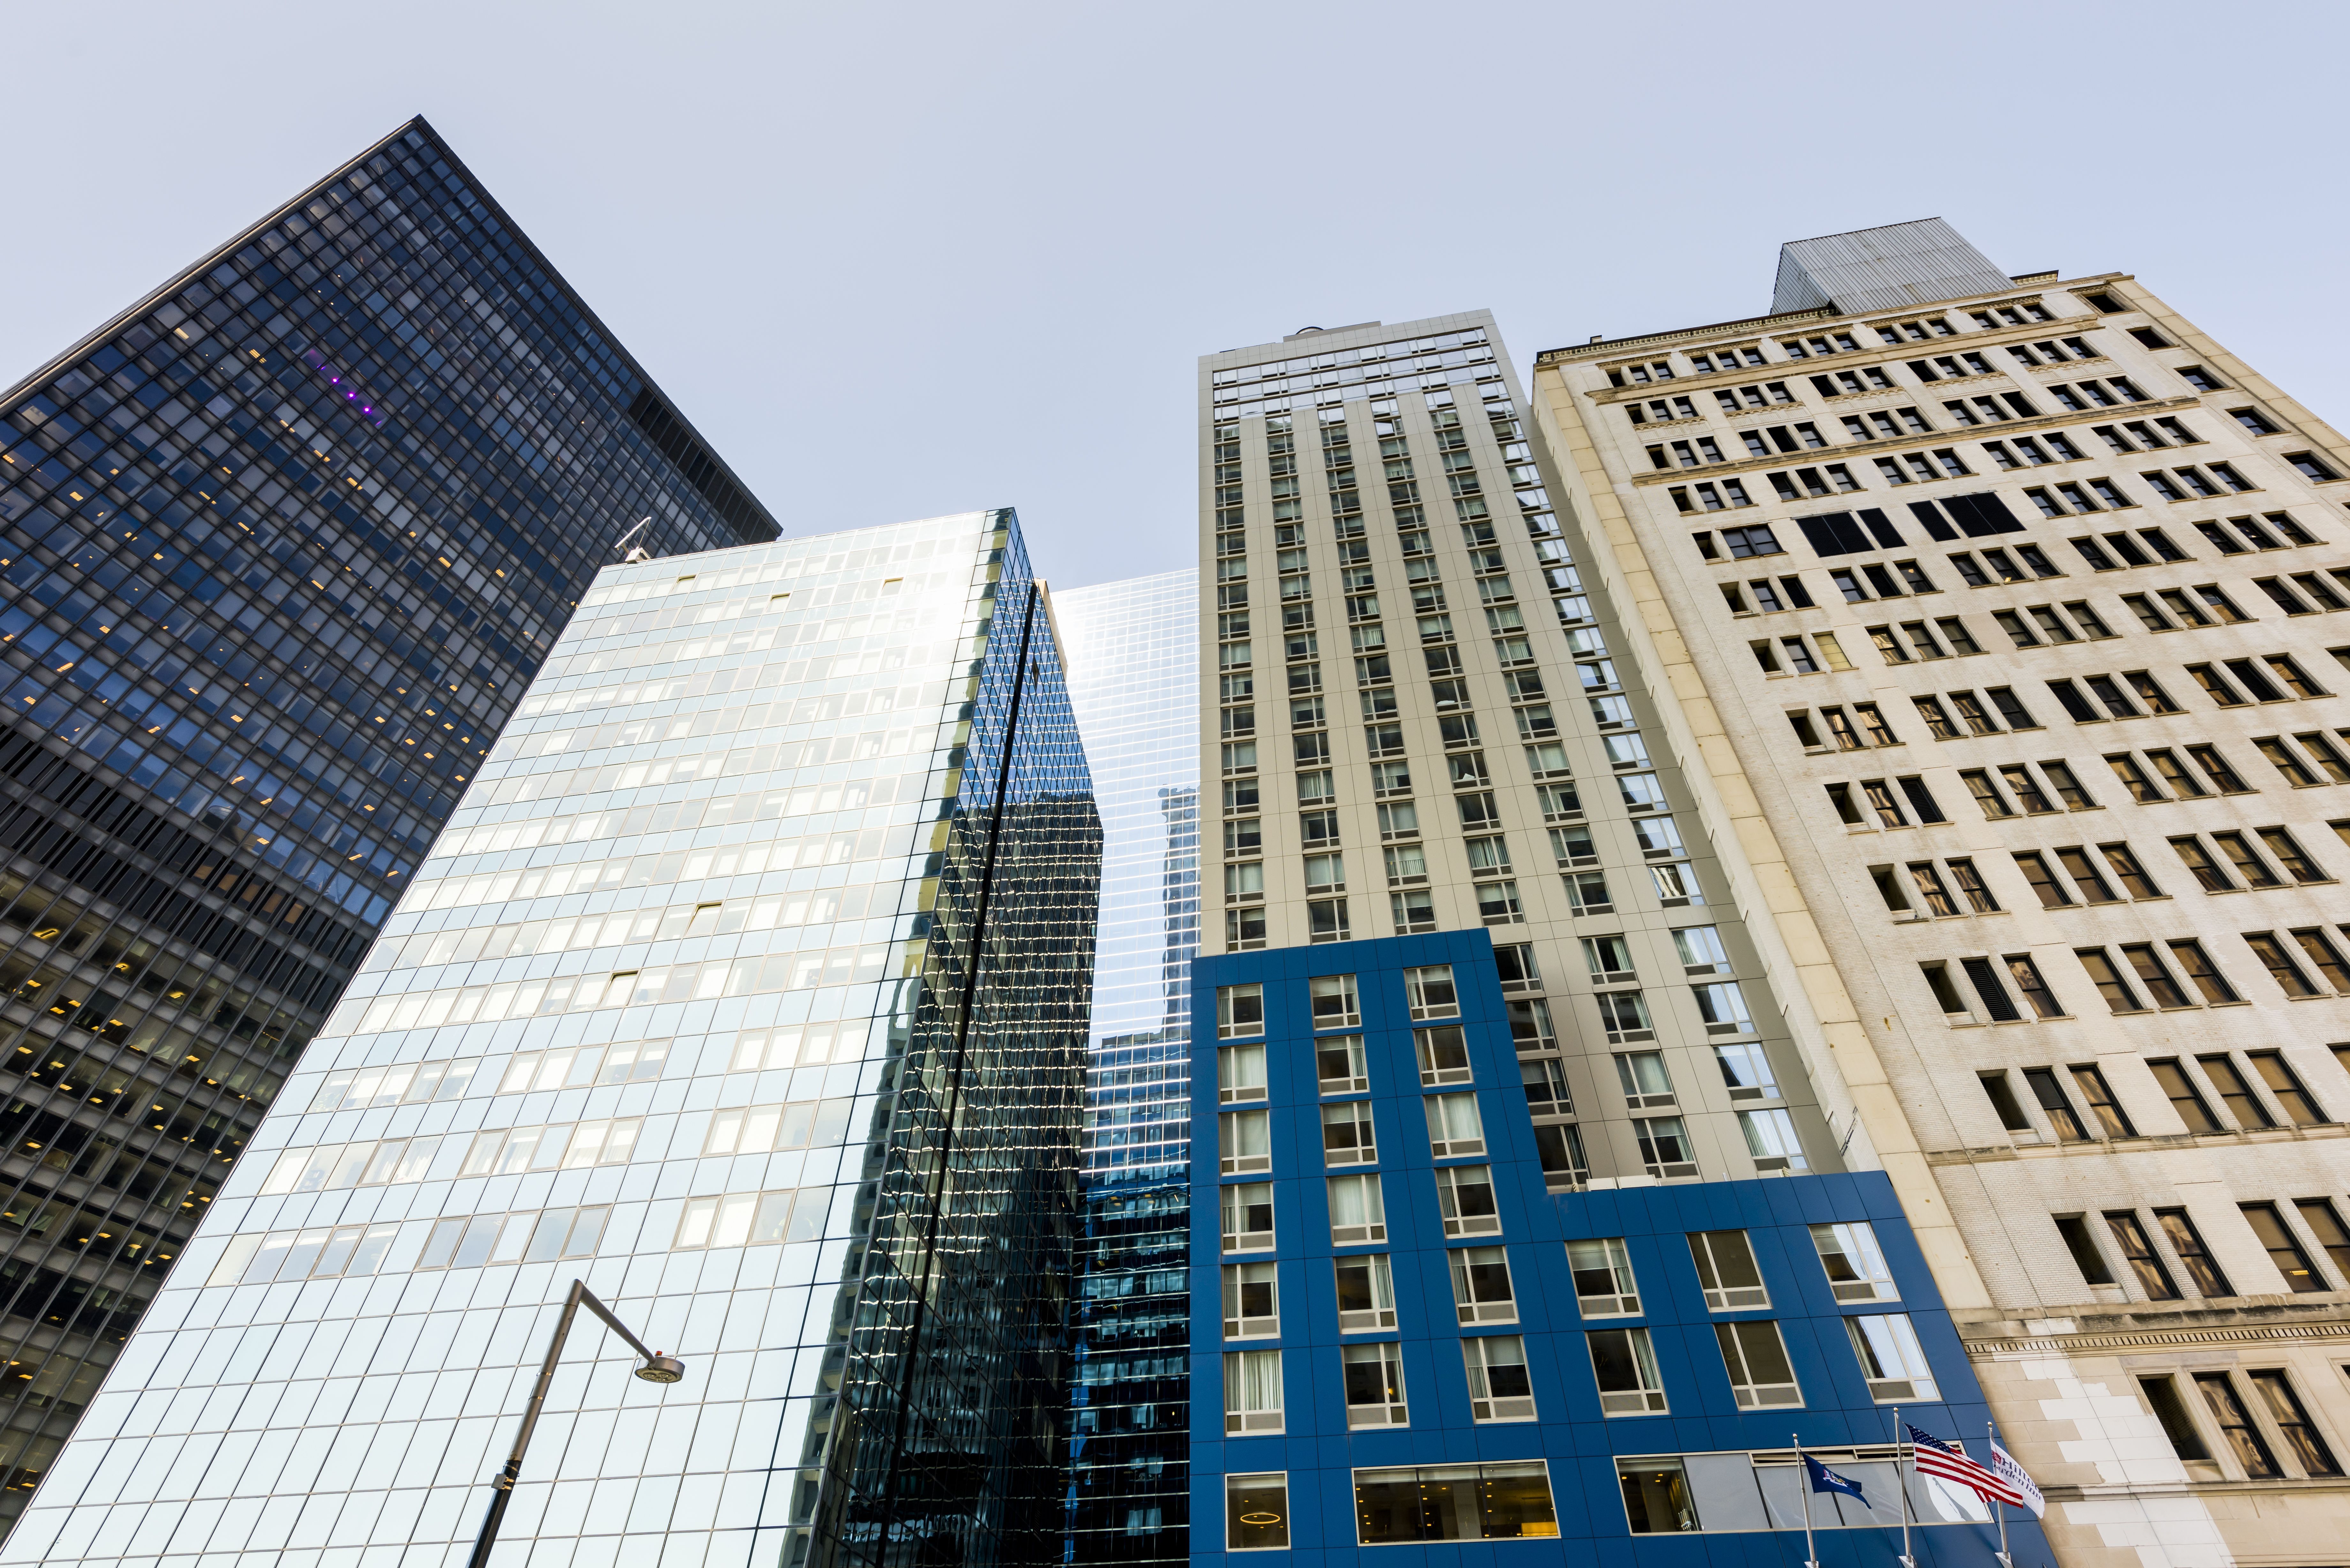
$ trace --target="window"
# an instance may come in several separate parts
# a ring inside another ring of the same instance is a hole
[[[2249,1479],[2272,1479],[2282,1474],[2266,1440],[2254,1426],[2230,1378],[2224,1373],[2196,1374],[2193,1381],[2232,1457]]]
[[[1809,1231],[1835,1299],[1840,1303],[1898,1301],[1898,1290],[1868,1221],[1814,1223]]]
[[[1739,1124],[1749,1152],[1759,1170],[1801,1170],[1808,1168],[1790,1110],[1783,1108],[1759,1109],[1742,1109],[1738,1112]]]
[[[2178,1299],[2180,1293],[2171,1279],[2167,1266],[2157,1253],[2137,1214],[2130,1210],[2107,1211],[2103,1217],[2118,1250],[2129,1268],[2140,1291],[2149,1300]]]
[[[1633,1416],[1668,1413],[1668,1407],[1648,1331],[1643,1327],[1586,1332],[1586,1336],[1604,1416]]]
[[[2125,1111],[2114,1096],[2100,1068],[2094,1064],[2074,1064],[2070,1071],[2103,1136],[2109,1138],[2125,1138],[2137,1136]]]
[[[2285,1442],[2287,1449],[2307,1476],[2340,1476],[2342,1469],[2309,1417],[2283,1370],[2251,1370],[2246,1376]]]
[[[1428,1541],[1557,1539],[1558,1528],[1546,1467],[1539,1461],[1505,1463],[1465,1464],[1355,1471],[1355,1514],[1361,1546]]]
[[[2064,1242],[2085,1282],[2093,1286],[2112,1284],[2112,1276],[2094,1241],[2085,1217],[2077,1215],[2052,1217],[2060,1236]]]
[[[1647,1174],[1661,1179],[1673,1179],[1700,1175],[1681,1117],[1678,1116],[1634,1119],[1633,1127]]]
[[[1744,1409],[1800,1406],[1804,1402],[1776,1322],[1772,1319],[1715,1324],[1715,1332],[1738,1407]]]
[[[1740,1230],[1688,1233],[1688,1240],[1709,1310],[1716,1312],[1767,1308],[1770,1304],[1746,1231]]]
[[[2176,1059],[2158,1059],[2147,1064],[2150,1072],[2189,1133],[2210,1133],[2222,1130],[2221,1126],[2180,1062]]]
[[[2054,1070],[2047,1068],[2026,1068],[2022,1072],[2027,1085],[2058,1137],[2064,1141],[2090,1141],[2090,1134],[2059,1083]]]
[[[2280,1214],[2275,1203],[2262,1202],[2239,1205],[2246,1220],[2291,1291],[2297,1293],[2326,1291],[2329,1287]]]
[[[1228,1252],[1270,1251],[1274,1245],[1273,1194],[1271,1183],[1258,1182],[1223,1186],[1218,1190],[1222,1250]]]
[[[1533,1420],[1536,1415],[1522,1335],[1475,1335],[1462,1339],[1462,1348],[1473,1419],[1480,1422]]]
[[[1277,1336],[1280,1333],[1277,1266],[1271,1262],[1223,1265],[1222,1274],[1224,1335],[1227,1339]]]
[[[1479,1165],[1438,1168],[1435,1176],[1444,1234],[1449,1237],[1498,1234],[1502,1227],[1497,1210],[1490,1166]]]
[[[1586,1319],[1638,1315],[1642,1310],[1627,1251],[1621,1238],[1569,1241],[1565,1245],[1579,1312]]]
[[[1332,1036],[1315,1041],[1318,1094],[1326,1096],[1364,1093],[1369,1089],[1364,1045],[1360,1036]]]
[[[1333,1260],[1340,1334],[1393,1330],[1398,1324],[1389,1257],[1383,1252],[1341,1256]]]
[[[1220,1172],[1226,1175],[1269,1171],[1271,1168],[1269,1112],[1262,1109],[1223,1113],[1219,1116]]]
[[[1399,1345],[1390,1342],[1344,1345],[1339,1349],[1348,1428],[1408,1426],[1408,1413],[1404,1399]]]
[[[1356,977],[1352,973],[1313,977],[1308,981],[1313,1025],[1315,1030],[1358,1027],[1362,1021]]]
[[[1457,1315],[1461,1324],[1515,1323],[1518,1316],[1505,1247],[1490,1246],[1452,1249],[1447,1252]]]
[[[1256,1044],[1219,1048],[1217,1054],[1219,1102],[1222,1104],[1264,1100],[1267,1096],[1264,1045]]]
[[[1461,1012],[1451,968],[1448,965],[1409,968],[1405,971],[1406,996],[1410,1018],[1416,1021],[1459,1017]]]
[[[1262,983],[1218,987],[1217,998],[1219,1038],[1231,1038],[1264,1033],[1263,990]]]
[[[2245,1056],[2293,1125],[2300,1126],[2324,1126],[2328,1120],[2279,1052],[2272,1050],[2249,1052]]]
[[[1872,1398],[1877,1403],[1911,1403],[1939,1399],[1939,1388],[1908,1314],[1847,1316],[1844,1322]]]
[[[1229,1474],[1226,1479],[1227,1510],[1227,1550],[1237,1551],[1286,1549],[1290,1544],[1288,1501],[1285,1473]]]
[[[2022,1108],[2004,1071],[1980,1075],[1980,1081],[2003,1128],[2012,1132],[2033,1132],[2036,1130]],[[1962,1004],[1948,1011],[1965,1012]],[[1958,1000],[1953,992],[1952,1001]]]
[[[1435,1158],[1461,1158],[1485,1154],[1486,1148],[1477,1096],[1471,1093],[1425,1096],[1423,1101],[1426,1123]]]
[[[1387,1241],[1380,1179],[1377,1174],[1327,1177],[1327,1199],[1334,1246],[1361,1245]]]
[[[1228,1435],[1280,1433],[1284,1428],[1282,1353],[1277,1349],[1230,1352],[1223,1355],[1225,1430]]]
[[[2350,1226],[2346,1226],[2330,1200],[2324,1199],[2298,1199],[2295,1206],[2303,1222],[2334,1266],[2337,1274],[2350,1279]]]
[[[2178,1459],[2184,1461],[2208,1462],[2210,1455],[2193,1422],[2173,1378],[2163,1376],[2139,1379],[2139,1387]]]

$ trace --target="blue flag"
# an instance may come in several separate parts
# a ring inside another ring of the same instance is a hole
[[[1836,1492],[1849,1495],[1860,1501],[1873,1512],[1873,1506],[1865,1496],[1862,1484],[1830,1469],[1815,1459],[1805,1454],[1804,1459],[1812,1490],[1816,1492]]]

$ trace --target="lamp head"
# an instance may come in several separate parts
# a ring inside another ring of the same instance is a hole
[[[644,1365],[635,1369],[635,1376],[647,1381],[660,1384],[673,1384],[681,1380],[684,1375],[684,1364],[681,1361],[663,1353],[653,1356]]]

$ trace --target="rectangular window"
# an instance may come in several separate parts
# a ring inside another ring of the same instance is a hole
[[[2224,1443],[2249,1479],[2273,1479],[2282,1474],[2265,1438],[2255,1427],[2230,1378],[2224,1373],[2196,1374],[2193,1380],[2209,1413],[2221,1432]]]
[[[1840,1303],[1898,1301],[1898,1289],[1868,1221],[1814,1223],[1809,1231],[1835,1298]]]
[[[1668,1405],[1648,1331],[1643,1327],[1587,1332],[1586,1338],[1605,1416],[1633,1416],[1668,1413]]]
[[[1742,1230],[1687,1233],[1687,1237],[1710,1312],[1765,1309],[1771,1304],[1747,1233]]]
[[[1339,1351],[1349,1429],[1408,1426],[1408,1410],[1405,1403],[1399,1345],[1392,1342],[1343,1345]]]
[[[1219,1038],[1232,1038],[1264,1033],[1263,988],[1261,983],[1218,987],[1217,999]]]
[[[1313,1027],[1316,1030],[1360,1027],[1361,1012],[1355,974],[1340,974],[1311,977],[1309,986]]]
[[[1519,1320],[1505,1247],[1489,1246],[1451,1249],[1447,1253],[1457,1315],[1461,1324],[1513,1323]]]
[[[1498,1234],[1502,1229],[1490,1166],[1440,1167],[1434,1172],[1444,1233],[1449,1238]]]
[[[2210,1133],[2222,1130],[2220,1125],[2181,1063],[2176,1059],[2159,1059],[2147,1062],[2149,1070],[2189,1134]]]
[[[2273,1203],[2262,1202],[2239,1205],[2246,1221],[2268,1254],[2290,1291],[2298,1293],[2324,1291],[2329,1288]]]
[[[1321,1106],[1326,1166],[1336,1167],[1375,1163],[1378,1159],[1370,1102],[1350,1101]],[[1271,1168],[1269,1160],[1263,1168]]]
[[[2142,1293],[2149,1300],[2178,1300],[2180,1294],[2165,1264],[2155,1250],[2141,1220],[2134,1210],[2107,1211],[2103,1216],[2116,1245]]]
[[[1222,1271],[1223,1332],[1226,1338],[1272,1337],[1280,1334],[1277,1266],[1271,1262],[1224,1265]]]
[[[2262,1404],[2285,1440],[2287,1449],[2306,1475],[2313,1477],[2339,1476],[2343,1471],[2290,1383],[2287,1373],[2280,1369],[2251,1370],[2247,1375]]]
[[[1227,1475],[1225,1486],[1227,1500],[1227,1550],[1252,1551],[1287,1549],[1290,1543],[1288,1490],[1284,1472]]]
[[[1716,1324],[1715,1332],[1738,1407],[1743,1409],[1798,1407],[1804,1402],[1776,1321],[1755,1320]]]
[[[1426,1122],[1434,1158],[1442,1158],[1479,1156],[1487,1152],[1476,1094],[1471,1093],[1430,1095],[1423,1097]]]
[[[1878,1403],[1913,1403],[1939,1399],[1939,1388],[1908,1314],[1846,1316],[1844,1321],[1872,1398]]]
[[[1384,1252],[1341,1256],[1333,1261],[1341,1334],[1378,1332],[1396,1329],[1397,1320],[1390,1259]]]
[[[1620,1238],[1568,1241],[1565,1247],[1579,1313],[1586,1319],[1638,1315],[1642,1310],[1627,1248]]]
[[[1271,1183],[1258,1182],[1222,1186],[1218,1190],[1222,1250],[1228,1252],[1270,1251],[1274,1245],[1273,1192]]]
[[[2112,1276],[2094,1240],[2085,1217],[2078,1215],[2061,1215],[2052,1217],[2060,1237],[2064,1241],[2085,1282],[2093,1286],[2112,1284]]]
[[[1351,1246],[1383,1242],[1388,1239],[1380,1178],[1375,1174],[1327,1177],[1327,1199],[1333,1246]]]
[[[1409,968],[1405,971],[1406,994],[1410,1019],[1421,1021],[1460,1017],[1461,1011],[1451,967],[1448,965]]]
[[[1269,1110],[1259,1109],[1222,1113],[1219,1116],[1220,1172],[1226,1175],[1263,1172],[1271,1170]]]
[[[1546,1466],[1539,1461],[1355,1470],[1354,1510],[1359,1545],[1452,1541],[1544,1539],[1556,1541],[1558,1529]]]
[[[1225,1353],[1222,1358],[1227,1435],[1279,1433],[1284,1430],[1282,1352],[1276,1349]]]
[[[2141,1378],[2138,1386],[2178,1459],[2185,1461],[2209,1462],[2210,1454],[2189,1413],[2174,1379],[2168,1376]]]
[[[1462,1347],[1473,1420],[1482,1422],[1533,1420],[1536,1414],[1522,1335],[1481,1335],[1463,1338]]]
[[[2222,1299],[2235,1294],[2184,1208],[2155,1210],[2156,1218],[2180,1264],[2203,1297]]]

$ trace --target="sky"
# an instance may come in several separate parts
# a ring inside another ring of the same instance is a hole
[[[792,535],[1011,504],[1056,587],[1186,565],[1196,535],[1196,357],[1321,326],[1492,308],[1523,378],[1542,348],[1762,313],[1783,240],[1941,215],[2010,273],[2127,271],[2337,427],[2349,416],[2350,327],[2338,306],[2350,210],[2335,198],[2345,138],[2336,82],[2350,7],[2288,3],[2235,15],[2208,5],[1735,5],[1328,4],[1044,5],[410,4],[391,8],[216,3],[6,6],[14,207],[0,254],[0,386],[7,385],[414,114],[424,114]]]

